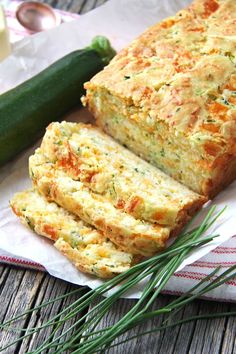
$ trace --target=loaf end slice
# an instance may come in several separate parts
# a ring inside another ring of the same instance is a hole
[[[85,223],[76,216],[70,213],[53,202],[49,202],[35,190],[31,189],[16,194],[12,199],[10,204],[14,212],[20,219],[23,224],[29,227],[38,234],[46,237],[50,239],[54,242],[54,246],[74,264],[80,271],[98,276],[102,278],[109,278],[115,275],[123,272],[129,269],[138,260],[134,256],[121,250],[115,245],[101,232]]]

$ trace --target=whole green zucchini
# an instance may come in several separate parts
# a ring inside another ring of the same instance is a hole
[[[99,36],[94,38],[90,47],[72,52],[54,63],[44,70],[35,76],[9,91],[0,95],[0,165],[6,162],[31,144],[42,134],[43,130],[50,122],[62,119],[63,115],[79,104],[81,95],[84,93],[83,85],[86,81],[90,80],[92,76],[102,69],[104,65],[108,63],[115,53],[108,40],[104,37]]]

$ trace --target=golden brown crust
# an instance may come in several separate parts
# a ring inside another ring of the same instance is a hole
[[[219,166],[216,170],[212,179],[213,180],[208,180],[203,186],[203,188],[204,194],[209,196],[209,198],[213,198],[214,197],[221,191],[236,179],[236,156],[226,155],[224,156],[223,156],[219,164],[217,165]]]

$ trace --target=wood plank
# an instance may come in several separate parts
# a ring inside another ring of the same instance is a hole
[[[196,322],[196,326],[193,334],[189,348],[189,353],[193,354],[194,353],[199,353],[201,350],[201,353],[211,353],[213,354],[221,352],[221,344],[223,339],[226,320],[226,318],[218,318],[220,319],[208,320],[199,320]],[[224,303],[220,303],[207,301],[201,301],[199,310],[199,314],[210,313],[224,312],[229,310],[229,305]]]
[[[86,0],[86,2],[85,0],[81,9],[81,14],[83,14],[89,11],[90,11],[96,7],[96,0]]]
[[[95,7],[96,7],[100,6],[106,2],[108,1],[106,0],[96,0]]]
[[[1,295],[0,318],[1,323],[18,315],[25,311],[41,304],[44,302],[79,288],[75,286],[52,277],[45,273],[33,271],[27,271],[20,269],[7,267],[4,269],[8,270],[8,276],[3,284]],[[75,294],[66,299],[61,300],[46,307],[37,312],[30,314],[13,325],[19,329],[37,327],[41,325],[68,305],[79,298],[80,294]],[[26,338],[22,343],[17,343],[4,352],[23,354],[30,350],[32,350],[41,344],[52,333],[52,328],[48,328],[34,336]],[[0,335],[0,348],[1,348],[23,335],[23,332],[19,331],[10,330],[6,331],[2,331]],[[68,329],[73,324],[74,318],[66,323],[62,330]],[[82,315],[79,312],[75,318],[76,320]]]
[[[195,329],[196,323],[196,321],[179,326],[179,329],[178,334],[175,340],[175,344],[173,349],[172,352],[175,353],[180,353],[187,354],[189,350],[189,347],[193,333]],[[193,316],[198,314],[199,308],[200,305],[198,301],[194,301],[196,302],[190,304],[184,308],[181,312],[181,316],[180,317],[181,319]],[[168,330],[167,336],[170,335],[171,330],[172,329]]]
[[[74,0],[68,1],[60,0],[56,0],[52,6],[56,8],[61,10],[66,11],[77,13],[80,13],[83,5],[86,0]]]
[[[0,263],[0,287],[2,284],[2,279],[1,281],[3,274],[7,268],[6,268],[2,265]]]
[[[227,323],[226,330],[227,336],[224,337],[224,333],[225,319],[210,321],[198,321],[195,328],[194,323],[185,325],[142,337],[112,349],[109,353],[121,353],[138,352],[153,353],[153,348],[155,348],[155,353],[181,353],[203,353],[210,353],[214,347],[214,353],[220,353],[222,347],[226,353],[233,353],[235,349],[235,328],[236,324],[235,319],[229,319]],[[9,289],[13,289],[14,299],[9,299],[10,307],[6,301],[5,307],[6,317],[20,313],[24,309],[28,308],[32,305],[37,305],[45,300],[54,298],[59,295],[71,290],[72,286],[46,275],[42,280],[43,273],[31,271],[25,271],[12,268],[2,291],[2,296],[7,293],[9,298]],[[220,304],[198,300],[188,306],[175,317],[175,320],[198,313],[199,306],[199,313],[221,311],[225,311],[229,308],[235,309],[235,305]],[[124,315],[134,304],[135,300],[119,300],[112,308],[98,328],[112,324]],[[47,319],[51,316],[56,314],[59,309],[74,300],[76,296],[63,302],[52,305],[48,308],[43,309],[38,315],[34,314],[29,320],[28,327],[41,325],[42,321]],[[17,353],[21,354],[36,347],[49,335],[50,331],[45,331],[44,333],[36,336],[30,340],[26,340],[21,346],[14,347]],[[164,318],[160,317],[147,322],[123,335],[119,340],[123,340],[132,335],[159,326]],[[164,305],[174,298],[162,295],[155,304],[156,308]],[[4,333],[1,343],[1,347],[4,341],[6,344],[17,336],[14,332],[10,332],[10,335]],[[36,278],[37,274],[40,274],[41,282],[40,287]],[[4,305],[1,308],[1,315],[4,311]],[[13,285],[11,279],[16,279]],[[37,301],[31,301],[34,297]],[[13,305],[17,303],[17,308]],[[90,311],[94,307],[90,306]],[[67,327],[71,325],[68,322]]]
[[[45,280],[45,284],[42,284],[38,298],[35,305],[39,305],[43,302],[57,297],[72,291],[73,290],[78,289],[78,287],[59,280],[54,278],[52,279],[49,275]],[[54,303],[42,309],[41,309],[39,313],[34,313],[31,317],[29,322],[28,327],[38,327],[56,315],[81,296],[79,294],[75,294],[67,298]],[[22,343],[21,348],[20,346],[19,354],[23,354],[28,351],[32,351],[41,345],[51,334],[53,330],[53,327],[48,327]],[[79,311],[76,316],[70,320],[57,332],[56,336],[59,336],[62,332],[70,328],[74,322],[80,318],[81,314]],[[73,331],[68,333],[68,334],[65,338],[69,337]],[[85,293],[85,290],[82,292]]]
[[[41,0],[37,0],[42,3],[46,3],[51,6],[56,8],[57,6],[58,0],[46,0],[48,1]],[[66,1],[68,0],[64,1],[68,3],[68,1]]]
[[[71,0],[70,3],[69,8],[68,6],[67,11],[75,13],[81,14],[81,10],[83,6],[86,1],[87,0]],[[65,1],[61,0],[62,3],[65,3],[63,2]]]
[[[45,275],[44,273],[35,271],[27,271],[13,267],[9,267],[10,270],[7,277],[4,282],[1,294],[0,319],[1,323],[18,315],[30,307],[34,300],[35,295],[37,292],[42,280]],[[10,329],[7,331],[2,331],[0,334],[0,349],[20,336],[20,332]],[[25,324],[27,319],[25,318],[17,322],[18,323],[13,327],[21,328]],[[18,347],[15,344],[8,353],[12,353]]]
[[[113,348],[109,350],[109,354],[130,353],[154,353],[153,348],[155,348],[155,354],[171,353],[182,354],[187,354],[191,353],[200,354],[221,354],[221,348],[225,348],[223,352],[232,353],[235,348],[235,329],[236,323],[235,319],[228,319],[227,330],[227,339],[225,333],[226,317],[221,319],[194,321],[180,326],[167,329],[157,333],[149,334]],[[232,304],[212,302],[203,300],[196,300],[187,306],[174,316],[174,321],[199,314],[208,313],[231,311],[236,307]],[[111,326],[126,314],[129,309],[131,309],[135,302],[134,300],[119,300],[111,309],[96,329]],[[121,336],[118,341],[124,340],[131,336],[160,326],[164,317],[160,316],[146,322]],[[155,302],[153,308],[157,308],[161,306],[165,306],[168,302],[173,300],[173,296],[161,295],[159,299]],[[90,305],[89,312],[90,312],[98,302]]]
[[[154,353],[154,347],[155,349],[155,353],[163,352],[163,345],[165,345],[165,331],[160,331],[155,333],[149,334],[132,340],[113,348],[109,350],[109,354],[130,353],[142,353],[148,354]],[[112,307],[109,312],[101,322],[97,328],[100,329],[112,325],[120,319],[133,307],[137,300],[123,300],[121,299],[115,303]],[[162,315],[150,320],[146,321],[142,324],[134,328],[127,333],[125,333],[118,338],[119,339],[113,343],[119,342],[125,340],[130,337],[152,329],[160,326],[164,320],[164,316]],[[161,295],[152,307],[152,309],[157,308],[163,307],[171,300],[173,300],[173,297]],[[95,305],[95,304],[90,305],[89,313]],[[164,349],[164,353],[169,353],[165,347]],[[181,313],[179,313],[177,317],[181,317]],[[178,328],[173,330],[179,332]]]
[[[7,266],[1,264],[0,267],[0,294],[1,295],[3,288],[7,278],[10,271],[10,268]]]
[[[225,354],[232,354],[236,353],[236,321],[234,317],[227,319],[227,322],[225,328],[224,335],[222,343],[221,352]],[[236,304],[232,304],[229,306],[231,311],[236,311]]]

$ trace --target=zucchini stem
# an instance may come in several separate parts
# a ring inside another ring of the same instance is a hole
[[[95,50],[103,61],[104,65],[107,65],[114,56],[115,56],[116,52],[112,46],[111,46],[110,42],[106,37],[102,36],[97,36],[93,38],[91,44],[88,48]]]

